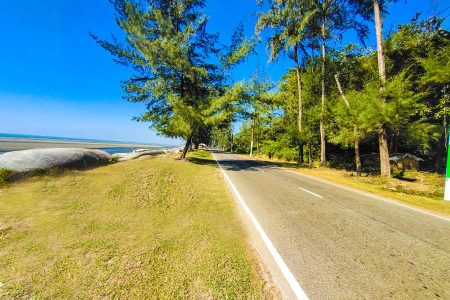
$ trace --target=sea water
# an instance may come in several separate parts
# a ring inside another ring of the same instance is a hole
[[[19,139],[42,140],[67,141],[74,142],[80,142],[99,143],[130,144],[134,144],[149,145],[149,147],[145,147],[145,149],[152,150],[161,149],[165,145],[160,145],[142,143],[138,142],[130,142],[107,140],[88,139],[82,138],[72,138],[64,137],[46,136],[34,135],[20,134],[0,133],[0,139],[4,138],[11,139]],[[140,149],[135,147],[109,147],[105,148],[97,148],[99,149],[109,153],[109,154],[122,153],[129,153],[135,150]],[[1,149],[0,153],[2,153]]]

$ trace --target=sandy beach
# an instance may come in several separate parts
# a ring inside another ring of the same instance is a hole
[[[28,139],[12,138],[0,138],[0,153],[4,152],[30,149],[43,148],[84,148],[89,149],[112,148],[136,148],[149,149],[162,148],[162,146],[155,145],[141,144],[120,143],[96,142],[92,142],[72,141],[41,139],[34,139],[26,138]]]

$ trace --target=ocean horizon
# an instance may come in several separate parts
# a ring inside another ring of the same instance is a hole
[[[173,147],[179,145],[171,144],[147,143],[148,142],[125,141],[110,140],[82,138],[74,138],[68,137],[50,136],[40,135],[22,134],[4,133],[0,133],[0,138],[23,139],[49,140],[62,141],[88,142],[107,143],[113,143],[134,144],[138,144],[156,146],[166,147],[168,146]]]
[[[100,143],[104,147],[98,147],[97,149],[105,151],[110,154],[121,153],[128,153],[141,148],[136,146],[142,145],[142,148],[148,149],[152,149],[171,148],[180,146],[178,145],[167,145],[155,143],[148,143],[128,141],[103,140],[99,139],[75,138],[51,136],[24,134],[0,133],[0,139],[9,140],[14,143],[14,140],[28,140],[33,141],[46,140],[58,142],[64,142],[95,143]],[[24,149],[19,149],[13,150],[9,147],[3,148],[0,145],[0,154],[7,152],[21,150],[26,150]],[[108,148],[108,144],[123,144],[125,147],[116,147],[112,145]],[[126,145],[131,145],[127,148]]]

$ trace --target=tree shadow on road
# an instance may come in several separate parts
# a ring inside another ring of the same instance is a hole
[[[295,168],[295,164],[291,163],[277,162],[271,162],[248,159],[237,155],[237,159],[228,160],[226,159],[218,159],[219,164],[224,170],[237,171],[265,171],[266,169],[286,167]],[[187,160],[193,163],[203,165],[213,165],[217,166],[217,162],[213,159],[194,157],[189,157]],[[223,153],[222,151],[218,153]]]

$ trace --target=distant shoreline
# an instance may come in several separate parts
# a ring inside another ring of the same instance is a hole
[[[161,145],[155,145],[136,143],[112,142],[80,141],[62,140],[35,138],[6,138],[2,137],[0,140],[0,153],[5,152],[41,148],[82,148],[91,149],[114,148],[133,148],[150,149],[154,149],[165,148]]]

